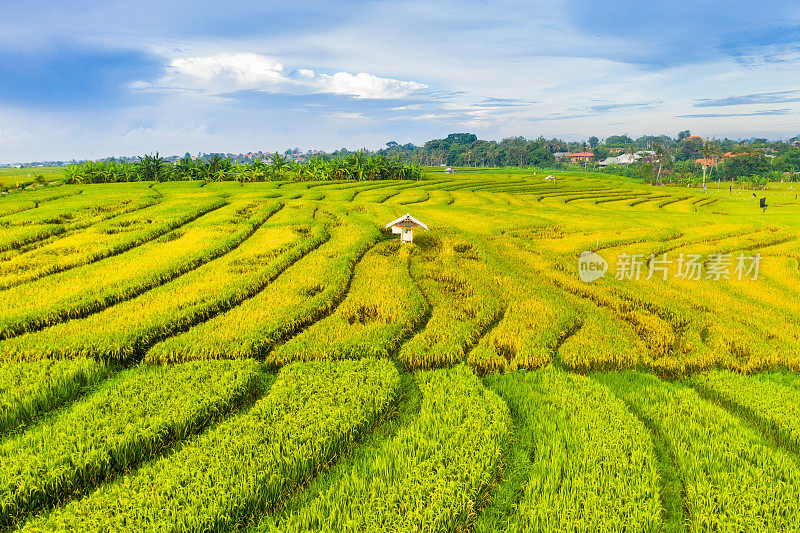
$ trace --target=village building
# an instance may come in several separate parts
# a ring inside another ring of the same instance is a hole
[[[636,162],[643,157],[637,153],[638,154],[621,154],[623,155],[609,157],[598,163],[598,166],[603,167],[614,165],[627,165]]]
[[[711,166],[715,166],[719,163],[714,159],[713,159],[700,158],[695,160],[695,163],[702,166],[707,167]]]
[[[566,155],[567,159],[571,162],[587,162],[591,161],[594,157],[594,152],[577,152],[575,153],[570,153]]]

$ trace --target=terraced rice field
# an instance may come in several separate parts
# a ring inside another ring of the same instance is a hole
[[[800,204],[788,186],[774,184],[765,192],[770,208],[763,214],[749,191],[646,186],[607,176],[558,174],[554,183],[531,171],[486,170],[449,175],[431,170],[423,181],[221,183],[187,182],[42,187],[0,198],[0,531],[637,531],[800,531]],[[402,244],[383,225],[408,212],[431,228],[414,232],[414,244]]]

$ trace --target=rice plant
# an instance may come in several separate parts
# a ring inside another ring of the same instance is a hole
[[[352,469],[315,490],[303,507],[285,517],[267,520],[252,531],[455,531],[469,527],[495,478],[510,431],[510,418],[506,404],[495,394],[486,390],[467,366],[461,365],[449,369],[426,371],[415,375],[422,398],[419,412],[408,425],[400,428],[394,437],[385,441],[370,455],[357,462]]]
[[[800,381],[796,375],[777,374],[767,375],[764,379],[757,376],[745,376],[727,371],[711,371],[703,374],[697,374],[689,378],[689,383],[703,395],[730,408],[751,420],[765,433],[787,448],[796,452],[800,451]]]
[[[216,207],[215,203],[204,202],[198,194],[180,194],[165,201],[130,203],[124,213],[113,212],[113,216],[79,230],[72,230],[31,249],[0,260],[0,289],[4,289],[23,283],[33,281],[47,275],[67,270],[123,252],[175,230]]]
[[[228,309],[254,295],[293,263],[325,241],[329,236],[323,225],[314,223],[312,209],[286,209],[279,212],[231,252],[202,266],[170,283],[166,283],[139,296],[82,319],[75,319],[57,324],[41,331],[25,334],[0,342],[0,357],[11,359],[90,357],[111,362],[128,363],[142,358],[147,350],[157,342]]]
[[[75,398],[92,385],[107,375],[111,371],[106,365],[90,359],[79,358],[67,360],[37,360],[0,363],[0,436],[5,434],[29,422],[41,414],[49,411]]]
[[[0,306],[6,310],[0,318],[0,338],[7,338],[28,331],[40,329],[70,318],[82,317],[139,294],[179,276],[231,250],[250,235],[280,205],[274,205],[266,209],[258,209],[247,203],[224,204],[219,200],[213,200],[217,205],[217,209],[174,231],[125,253],[96,262],[81,269],[74,269],[0,292]]]
[[[257,364],[252,361],[188,363],[171,367],[138,367],[124,371],[104,383],[94,392],[14,438],[4,439],[0,447],[0,525],[7,526],[41,507],[83,494],[90,488],[114,475],[129,472],[137,463],[160,455],[175,441],[185,439],[214,420],[218,420],[257,393],[261,377]]]
[[[101,531],[133,529],[139,531],[229,530],[242,527],[259,514],[279,505],[293,490],[325,465],[335,460],[347,444],[364,432],[395,403],[400,378],[394,366],[386,360],[363,359],[356,361],[294,363],[283,368],[266,395],[246,411],[227,419],[174,453],[147,463],[136,471],[98,489],[84,497],[29,520],[20,531]]]
[[[653,431],[663,442],[682,482],[685,505],[685,520],[690,531],[732,530],[798,531],[800,526],[796,519],[800,510],[800,468],[793,457],[784,451],[771,446],[754,429],[742,424],[730,413],[718,406],[705,400],[694,390],[681,384],[662,381],[651,375],[628,371],[619,373],[595,374],[596,379],[612,388]]]
[[[393,240],[379,245],[369,251],[357,266],[347,296],[333,314],[317,322],[301,333],[278,347],[266,357],[266,362],[271,365],[283,364],[294,360],[337,359],[364,357],[389,357],[397,350],[403,340],[410,336],[425,318],[428,308],[427,302],[409,275],[408,263],[413,250]]]
[[[168,339],[154,346],[147,356],[148,361],[176,361],[202,359],[265,357],[274,346],[331,311],[346,295],[357,262],[380,235],[376,227],[353,217],[340,222],[338,217],[332,217],[330,224],[330,240],[295,263],[260,292],[240,305],[180,335]]]
[[[477,519],[475,532],[501,531],[660,531],[662,524],[659,475],[656,458],[647,428],[626,410],[625,405],[606,388],[585,377],[566,373],[549,367],[540,371],[490,375],[484,378],[485,384],[505,400],[515,418],[515,434],[505,467],[504,476],[494,493],[494,500]]]

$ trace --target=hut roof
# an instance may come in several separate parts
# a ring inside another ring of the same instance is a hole
[[[407,214],[387,224],[386,227],[387,228],[394,226],[405,227],[414,227],[419,226],[424,228],[427,230],[429,229],[425,224],[411,216],[408,212]]]

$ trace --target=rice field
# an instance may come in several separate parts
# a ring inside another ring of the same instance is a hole
[[[800,203],[791,184],[775,183],[760,192],[712,183],[706,192],[684,187],[653,187],[609,175],[494,169],[447,174],[430,168],[424,180],[296,182],[182,182],[41,186],[0,197],[0,531],[462,531],[605,532],[800,531]],[[406,245],[384,225],[408,213],[425,224]]]
[[[47,183],[55,181],[62,181],[64,178],[64,168],[60,167],[25,167],[23,168],[4,168],[0,169],[0,188],[22,188],[30,186],[38,182]]]

